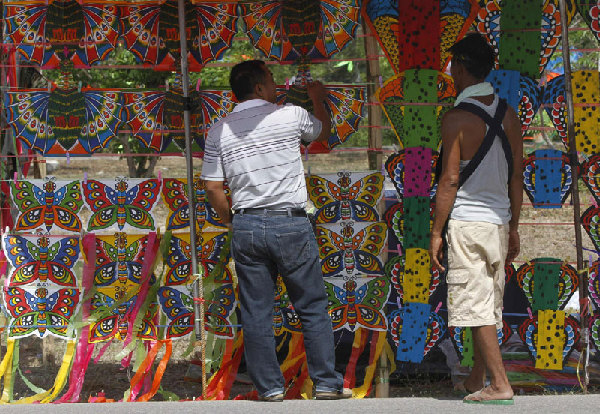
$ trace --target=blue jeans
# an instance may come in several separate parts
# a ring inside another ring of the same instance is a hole
[[[327,301],[316,240],[308,217],[299,217],[234,214],[233,222],[232,254],[234,258],[239,286],[239,294],[246,362],[249,375],[260,396],[267,397],[284,391],[284,379],[277,359],[273,323],[273,313],[276,278],[280,273],[285,284],[291,301],[301,320],[309,372],[317,391],[328,391],[343,390],[343,377],[335,371],[335,356],[332,323],[327,311]]]

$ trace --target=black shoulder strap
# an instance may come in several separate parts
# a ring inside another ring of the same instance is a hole
[[[507,105],[506,100],[500,98],[494,117],[492,117],[481,107],[471,103],[463,102],[456,106],[456,108],[470,112],[481,118],[488,126],[488,130],[480,146],[475,154],[464,169],[460,172],[459,179],[458,188],[460,188],[478,167],[487,154],[493,143],[496,136],[500,137],[505,156],[508,166],[508,180],[510,181],[513,169],[513,160],[510,143],[502,127],[502,122],[507,109]],[[436,167],[436,174],[441,174],[441,166],[443,155],[443,147],[438,158],[438,164]]]

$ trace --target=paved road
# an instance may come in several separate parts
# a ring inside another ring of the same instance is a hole
[[[26,413],[44,414],[49,413],[72,414],[110,414],[114,413],[149,414],[165,414],[169,413],[184,414],[208,413],[213,414],[257,414],[274,413],[283,414],[332,413],[355,414],[398,413],[433,413],[437,414],[497,412],[501,413],[538,414],[585,412],[592,413],[600,413],[600,394],[589,395],[527,396],[516,397],[514,406],[492,406],[468,405],[457,399],[413,398],[400,398],[333,401],[312,401],[293,400],[280,403],[270,403],[246,401],[164,402],[136,403],[76,404],[13,405],[2,406],[0,410],[1,414]]]

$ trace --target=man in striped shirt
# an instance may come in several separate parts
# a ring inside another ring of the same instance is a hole
[[[202,173],[209,201],[224,222],[233,229],[232,250],[238,278],[240,305],[248,372],[262,400],[281,401],[284,396],[284,381],[277,358],[273,328],[273,315],[275,284],[278,273],[282,276],[292,303],[301,321],[310,375],[315,385],[315,398],[320,399],[350,398],[351,391],[343,388],[342,376],[334,370],[335,358],[332,326],[327,310],[327,301],[316,240],[304,209],[308,200],[300,149],[301,142],[324,141],[329,137],[332,123],[323,103],[327,94],[321,82],[310,83],[306,88],[314,107],[314,116],[299,106],[276,104],[276,86],[271,72],[261,60],[240,62],[230,73],[230,85],[239,103],[231,113],[212,127],[207,136]],[[233,218],[223,189],[223,180],[228,182],[232,198]]]

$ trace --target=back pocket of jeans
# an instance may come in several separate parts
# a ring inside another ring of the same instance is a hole
[[[312,236],[312,234],[308,229],[299,231],[286,233],[280,233],[276,235],[279,250],[283,262],[288,264],[293,267],[308,260],[311,255],[311,250],[316,242]],[[318,250],[315,250],[315,254],[318,254]]]

